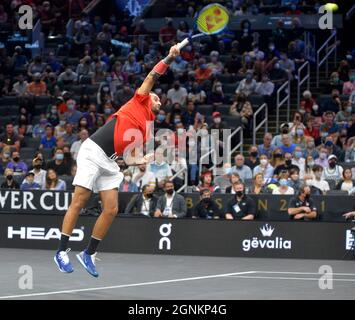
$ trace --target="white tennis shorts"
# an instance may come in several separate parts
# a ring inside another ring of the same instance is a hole
[[[123,179],[123,175],[120,171],[119,167],[115,161],[110,159],[100,147],[88,137],[81,145],[77,158],[77,171],[73,183],[74,186],[80,186],[91,190],[95,193],[106,190],[111,190],[119,187]]]

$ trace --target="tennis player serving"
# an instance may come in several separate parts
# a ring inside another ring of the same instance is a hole
[[[99,193],[102,204],[103,210],[96,222],[93,229],[91,238],[86,249],[76,256],[78,260],[88,273],[95,277],[99,277],[95,265],[95,257],[98,246],[108,231],[117,214],[118,208],[118,187],[122,180],[123,176],[116,162],[117,158],[123,157],[127,165],[137,165],[147,163],[149,156],[139,156],[135,153],[126,152],[132,141],[124,141],[124,135],[127,130],[134,129],[139,130],[143,139],[142,143],[146,142],[149,131],[146,127],[147,120],[153,122],[160,109],[161,103],[159,97],[151,91],[157,79],[166,72],[170,65],[181,52],[176,44],[170,50],[169,55],[158,63],[148,75],[132,99],[127,102],[119,111],[114,114],[113,118],[83,143],[80,149],[77,159],[77,172],[73,182],[75,189],[71,204],[64,218],[59,248],[54,257],[55,262],[61,272],[70,273],[74,271],[68,256],[68,242],[75,226],[80,212],[85,206],[90,197],[92,192]]]

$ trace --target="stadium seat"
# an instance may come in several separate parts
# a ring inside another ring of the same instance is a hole
[[[30,137],[25,136],[24,139],[25,144],[27,148],[37,149],[35,150],[37,150],[40,144],[40,139],[38,139]]]
[[[20,154],[22,159],[33,159],[33,158],[35,154],[36,150],[35,148],[27,147],[23,147],[22,149],[21,147]]]
[[[348,195],[348,192],[343,190],[330,190],[325,194],[330,195]]]

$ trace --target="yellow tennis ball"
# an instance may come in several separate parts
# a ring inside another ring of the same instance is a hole
[[[337,4],[335,3],[328,3],[325,5],[325,9],[328,11],[330,11],[334,12],[338,10],[339,8]]]

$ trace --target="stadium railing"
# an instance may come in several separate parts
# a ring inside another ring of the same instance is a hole
[[[276,96],[276,128],[279,128],[279,117],[280,109],[283,105],[287,103],[287,120],[289,123],[290,117],[290,99],[291,95],[290,86],[290,81],[286,81],[278,90]],[[281,100],[280,96],[281,96],[282,93],[287,93],[285,97]]]
[[[317,51],[316,64],[316,82],[317,88],[319,85],[320,69],[325,63],[326,72],[327,77],[328,75],[329,63],[329,59],[333,52],[334,54],[334,62],[336,62],[337,56],[337,31],[333,30],[331,34],[328,38],[323,44]],[[325,54],[323,58],[320,57],[325,49]]]
[[[297,107],[301,106],[300,105],[301,93],[301,88],[303,84],[307,81],[306,86],[308,91],[310,87],[310,64],[307,60],[298,70],[297,77]],[[302,73],[303,69],[305,69],[307,70],[306,74],[302,77]],[[288,116],[289,118],[289,113]]]
[[[265,133],[267,132],[268,128],[268,107],[266,103],[264,103],[264,104],[260,106],[253,116],[253,143],[255,146],[256,142],[256,138],[257,132],[261,129],[264,124],[265,126]],[[257,115],[262,112],[262,111],[266,112],[264,114],[263,120],[258,124],[257,123]]]

